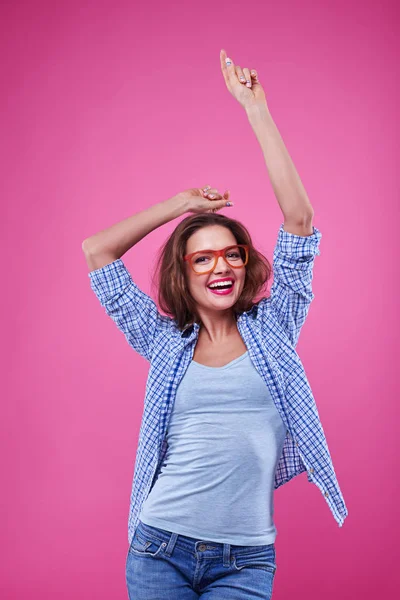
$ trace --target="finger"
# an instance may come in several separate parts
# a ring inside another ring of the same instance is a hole
[[[229,199],[230,191],[228,190],[225,191],[224,194],[220,194],[217,190],[216,194],[214,190],[213,190],[212,194],[208,197],[214,201],[223,199],[227,200]]]
[[[243,73],[246,79],[246,87],[251,88],[252,84],[251,81],[250,70],[247,68],[243,68]]]
[[[242,70],[240,66],[236,65],[235,68],[236,74],[238,78],[241,83],[245,83],[245,77]]]
[[[208,184],[202,188],[201,190],[204,194],[205,193],[212,188]]]
[[[231,58],[227,56],[226,52],[222,49],[220,53],[221,67],[224,77],[226,83],[229,87],[235,83],[236,77],[235,66]]]
[[[226,206],[233,206],[233,203],[224,199],[220,200],[218,200],[212,201],[208,203],[208,209],[211,210],[219,210],[225,207]]]
[[[209,190],[203,194],[206,195],[204,196],[211,198],[215,198],[219,195],[220,197],[220,195],[217,189],[215,188],[209,188]]]
[[[252,80],[256,80],[254,81],[258,82],[258,76],[257,71],[253,69],[250,74],[251,74]]]

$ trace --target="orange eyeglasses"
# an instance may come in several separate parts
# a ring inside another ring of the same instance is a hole
[[[214,250],[208,249],[195,252],[184,256],[184,260],[189,262],[190,266],[196,274],[205,274],[215,270],[219,256],[222,256],[226,263],[233,268],[241,268],[247,264],[248,260],[248,252],[249,246],[244,244],[228,246],[220,250]]]

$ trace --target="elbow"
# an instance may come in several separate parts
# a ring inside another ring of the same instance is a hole
[[[93,245],[90,241],[90,238],[86,238],[82,243],[82,250],[84,253],[85,254],[89,254],[93,252]]]

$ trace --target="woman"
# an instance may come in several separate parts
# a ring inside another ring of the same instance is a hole
[[[229,190],[221,195],[216,188],[192,188],[149,208],[85,240],[83,245],[93,291],[133,348],[150,362],[130,506],[126,576],[130,600],[192,599],[271,598],[276,567],[273,491],[305,470],[309,481],[318,486],[340,527],[348,513],[335,474],[315,402],[295,347],[313,297],[311,286],[314,258],[319,252],[320,232],[312,225],[313,209],[268,109],[264,93],[255,71],[235,66],[221,50],[221,68],[228,90],[243,106],[264,153],[270,179],[284,216],[274,254],[274,281],[270,296],[253,301],[271,276],[271,264],[254,247],[247,229],[240,222],[215,212],[229,205]],[[154,301],[136,286],[120,257],[155,228],[186,213],[195,213],[183,219],[163,246],[158,262],[160,306],[167,315],[160,314]]]

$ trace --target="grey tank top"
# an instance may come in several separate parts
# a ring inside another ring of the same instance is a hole
[[[210,367],[192,361],[178,387],[167,433],[168,450],[161,471],[142,508],[139,517],[145,524],[197,539],[241,545],[261,545],[274,543],[277,533],[273,519],[274,507],[274,480],[277,464],[281,455],[286,435],[286,429],[267,387],[253,365],[247,352],[222,367]]]

